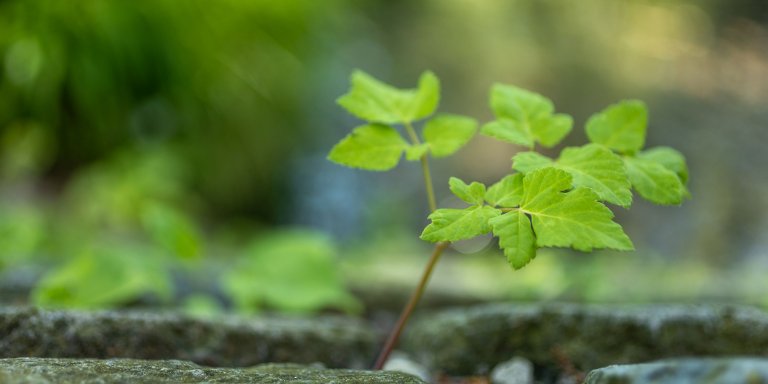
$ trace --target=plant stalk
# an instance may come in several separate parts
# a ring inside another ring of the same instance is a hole
[[[390,333],[375,362],[372,370],[381,370],[395,347],[403,330],[415,308],[421,299],[435,267],[443,252],[450,244],[449,242],[438,242],[435,246],[415,290],[411,295],[408,302],[402,311],[396,324]],[[430,212],[434,212],[437,208],[436,200],[428,160],[427,153],[420,158],[423,173],[425,186]],[[421,145],[419,138],[410,122],[405,122],[404,126],[414,145]]]
[[[432,254],[423,272],[417,288],[412,294],[407,304],[403,310],[395,326],[389,335],[374,365],[373,370],[381,370],[388,359],[398,340],[413,311],[420,300],[424,292],[433,270],[444,250],[451,244],[447,242],[441,242],[436,244]]]

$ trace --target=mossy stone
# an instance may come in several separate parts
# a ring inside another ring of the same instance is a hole
[[[616,365],[591,371],[585,380],[585,384],[683,384],[687,383],[708,384],[733,383],[758,384],[768,384],[768,359],[748,358],[688,358],[686,359],[673,359],[641,364]]]
[[[613,364],[645,362],[662,358],[687,356],[768,355],[768,314],[755,308],[711,305],[625,305],[529,304],[503,303],[447,310],[420,316],[406,333],[402,347],[416,359],[434,370],[454,375],[484,374],[492,367],[515,356],[523,357],[534,363],[539,381],[553,379],[565,370],[586,372]]]
[[[0,382],[8,384],[27,384],[72,383],[95,384],[130,383],[252,383],[275,384],[289,383],[384,384],[418,384],[424,382],[412,376],[398,372],[349,370],[343,369],[329,369],[291,364],[271,364],[246,368],[217,368],[203,367],[190,362],[174,360],[96,359],[28,358],[0,359]]]
[[[122,311],[83,312],[73,311],[48,311],[31,308],[0,308],[0,357],[48,357],[170,359],[188,360],[202,365],[238,367],[254,365],[267,362],[320,363],[332,368],[364,368],[372,361],[376,346],[376,334],[365,324],[353,318],[327,316],[307,317],[258,317],[250,318],[230,316],[213,319],[200,319],[173,313],[149,313]]]

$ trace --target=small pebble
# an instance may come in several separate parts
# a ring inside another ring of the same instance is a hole
[[[534,384],[533,369],[533,364],[526,359],[519,357],[515,357],[515,358],[499,364],[491,371],[491,382],[494,384]]]
[[[429,382],[431,378],[429,371],[425,367],[409,358],[407,354],[398,351],[394,351],[384,366],[382,370],[391,371],[397,371],[413,375],[424,381]]]

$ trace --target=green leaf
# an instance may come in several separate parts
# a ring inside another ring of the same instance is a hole
[[[449,180],[449,187],[453,194],[469,204],[478,205],[483,204],[486,191],[486,186],[478,182],[472,182],[469,186],[461,180],[455,177],[451,177]]]
[[[628,175],[634,189],[644,198],[654,203],[662,205],[676,205],[681,203],[688,194],[687,190],[678,176],[675,172],[667,168],[660,163],[645,158],[629,157],[624,157],[624,161],[627,168]]]
[[[439,100],[439,80],[432,72],[426,71],[420,76],[418,89],[398,89],[380,81],[357,69],[351,76],[351,88],[349,92],[338,99],[337,103],[354,115],[366,121],[388,124],[411,122],[431,115],[437,107]]]
[[[46,274],[37,285],[32,293],[32,299],[36,305],[48,307],[83,308],[91,309],[115,307],[129,303],[149,293],[167,302],[173,295],[173,285],[169,274],[160,260],[150,249],[112,242],[107,245],[100,244],[91,249],[85,250],[62,265]]]
[[[574,187],[584,186],[592,189],[598,196],[602,200],[628,208],[632,202],[631,185],[628,178],[626,170],[621,158],[605,147],[595,144],[589,144],[581,147],[573,147],[565,148],[558,159],[555,166],[570,173],[573,178]]]
[[[653,161],[662,165],[666,168],[676,173],[684,185],[688,180],[688,169],[685,158],[679,151],[669,147],[655,147],[638,153],[637,157],[643,159]]]
[[[546,167],[554,165],[554,163],[552,159],[548,157],[532,151],[528,151],[526,152],[518,152],[513,158],[513,163],[512,168],[520,172],[527,173]]]
[[[473,136],[477,129],[477,122],[473,119],[468,117],[456,115],[439,115],[427,122],[423,131],[423,135],[425,140],[429,145],[432,155],[437,158],[449,156],[457,151],[465,145]]]
[[[571,131],[573,124],[573,119],[571,116],[564,114],[555,114],[551,116],[542,117],[532,121],[531,125],[534,137],[545,147],[550,148],[558,144]]]
[[[494,235],[499,238],[499,245],[503,250],[506,257],[510,265],[515,269],[520,269],[529,263],[536,256],[536,242],[530,220],[522,211],[515,210],[489,220],[493,230]]]
[[[419,161],[423,155],[429,151],[429,144],[422,143],[418,145],[411,145],[407,146],[405,150],[406,160],[411,161]]]
[[[500,215],[502,212],[489,206],[474,206],[464,209],[439,209],[430,214],[429,218],[431,222],[424,230],[420,236],[422,240],[433,242],[447,241],[451,242],[470,238],[487,233],[491,231],[491,227],[488,221],[493,218]]]
[[[568,192],[562,192],[570,189],[572,184],[571,176],[567,172],[550,167],[535,171],[526,175],[524,179],[524,197],[520,209],[531,216],[538,246],[570,247],[582,251],[590,251],[594,248],[608,248],[620,250],[632,250],[633,246],[630,240],[619,225],[612,221],[613,213],[605,206],[598,201],[598,197],[591,189],[580,187]]]
[[[151,204],[147,204],[141,211],[142,224],[145,230],[151,235],[155,242],[165,250],[171,254],[182,259],[194,259],[199,257],[202,249],[202,237],[197,227],[192,219],[183,213],[170,207],[156,203]]]
[[[564,149],[556,161],[535,152],[521,152],[513,157],[513,169],[526,173],[550,166],[567,171],[572,176],[574,188],[581,186],[591,188],[602,200],[625,207],[630,206],[632,201],[631,186],[622,159],[607,148],[597,144],[589,144],[581,147],[569,147]]]
[[[510,208],[518,206],[522,200],[523,192],[523,173],[517,173],[512,175],[508,175],[490,187],[485,194],[485,199],[490,205]]]
[[[503,141],[531,148],[534,146],[534,140],[532,134],[527,130],[525,126],[507,118],[499,118],[498,120],[487,123],[481,129],[481,134]]]
[[[639,151],[644,145],[648,116],[647,108],[643,102],[638,100],[626,100],[610,106],[589,118],[586,124],[586,134],[593,143],[601,144],[620,153],[633,153]]]
[[[336,259],[337,251],[331,240],[323,234],[305,230],[281,230],[268,233],[254,240],[241,257],[225,275],[223,279],[223,288],[241,312],[252,312],[266,307],[287,312],[309,312],[329,308],[336,308],[351,312],[359,312],[361,305],[345,288]]]
[[[554,107],[551,101],[542,95],[509,85],[495,84],[491,90],[490,103],[497,120],[487,124],[480,130],[484,134],[505,141],[532,148],[536,140],[546,147],[551,147],[559,143],[571,130],[573,121],[570,116],[562,114],[553,114]]]
[[[409,146],[395,129],[389,126],[378,124],[371,124],[355,128],[353,132],[340,141],[330,152],[328,159],[339,164],[355,168],[377,171],[389,170],[397,165],[403,153]]]

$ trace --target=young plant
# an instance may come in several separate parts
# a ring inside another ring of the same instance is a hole
[[[591,143],[578,147],[563,148],[556,160],[535,152],[537,144],[547,148],[557,146],[572,129],[573,119],[568,115],[554,112],[553,102],[543,96],[514,86],[497,84],[491,88],[490,105],[496,119],[480,128],[482,134],[527,148],[513,157],[512,172],[490,187],[478,182],[467,183],[452,176],[449,181],[449,190],[469,205],[462,209],[437,208],[428,163],[429,157],[444,157],[455,153],[473,137],[478,126],[472,118],[454,115],[438,115],[426,121],[419,135],[412,123],[432,116],[437,107],[439,99],[439,81],[430,71],[422,74],[417,89],[396,89],[356,70],[351,77],[352,87],[337,103],[368,123],[356,128],[332,149],[328,157],[331,161],[350,167],[379,171],[395,168],[404,154],[407,161],[420,161],[423,171],[431,221],[421,234],[421,239],[435,243],[434,250],[416,288],[376,361],[374,369],[382,368],[425,288],[435,264],[450,243],[490,233],[497,237],[499,245],[513,269],[521,269],[536,257],[536,249],[544,247],[567,247],[586,252],[596,249],[633,250],[634,246],[619,224],[613,221],[613,214],[606,203],[628,208],[632,202],[632,189],[651,202],[664,205],[679,204],[690,195],[686,187],[688,172],[684,157],[674,149],[662,146],[643,151],[648,117],[646,106],[641,101],[629,100],[617,103],[592,116],[586,123],[586,133]],[[409,140],[404,138],[395,126],[401,126]]]

